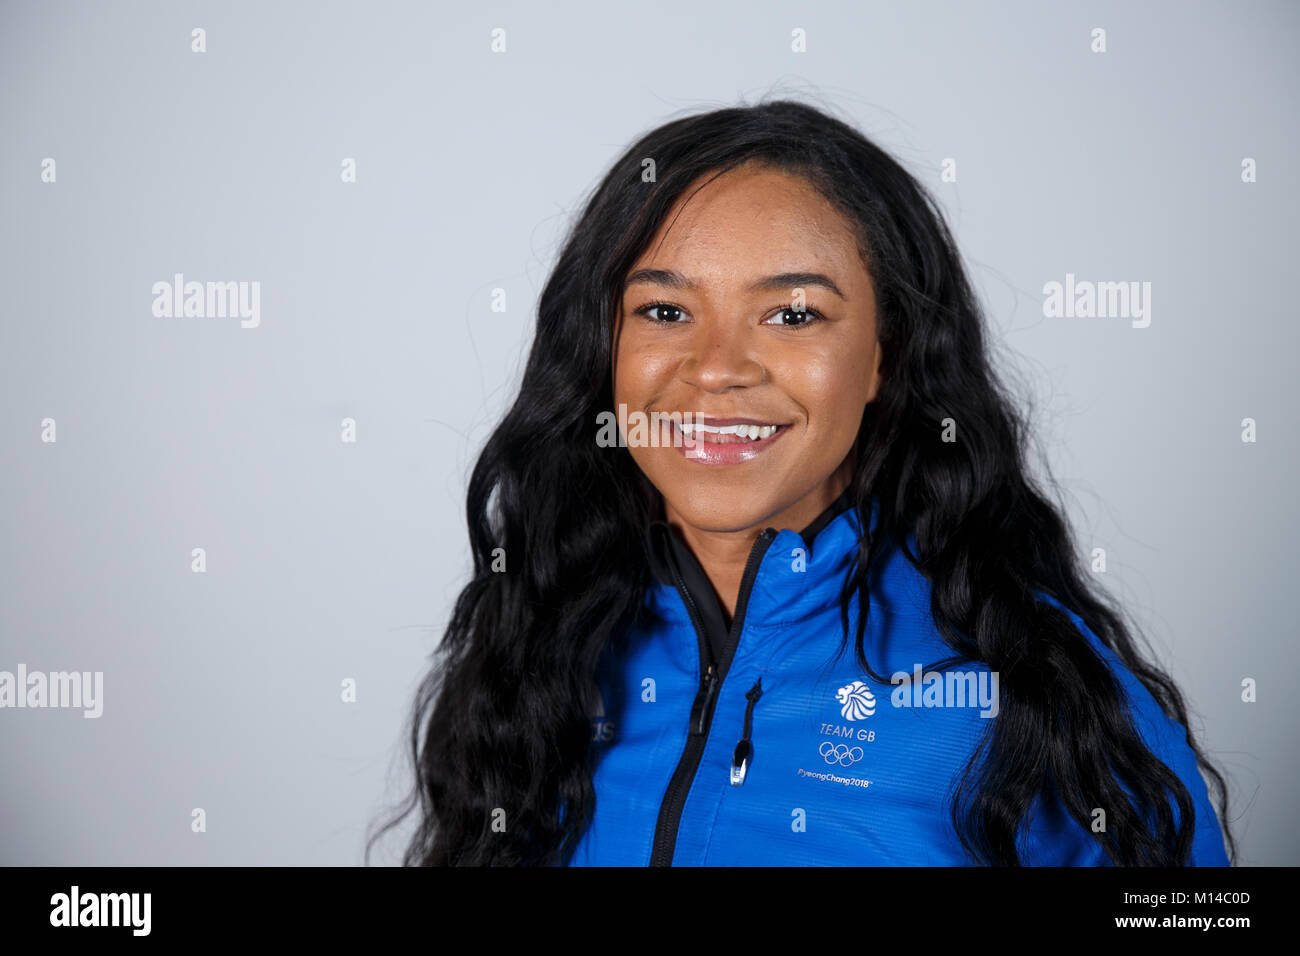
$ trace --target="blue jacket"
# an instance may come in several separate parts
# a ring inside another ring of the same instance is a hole
[[[570,865],[968,865],[943,800],[995,712],[993,675],[982,662],[957,665],[966,682],[935,686],[921,678],[900,686],[876,684],[854,662],[853,639],[858,604],[854,600],[847,651],[832,664],[841,636],[839,589],[858,546],[860,522],[845,493],[805,531],[766,529],[753,547],[730,631],[701,566],[661,520],[646,530],[653,579],[646,595],[651,623],[637,625],[607,651],[599,677],[602,698],[593,721],[595,813]],[[929,610],[929,582],[886,540],[864,638],[867,658],[877,673],[914,675],[955,654],[938,633]],[[1192,865],[1227,866],[1221,831],[1183,727],[1165,716],[1148,691],[1075,614],[1066,612],[1118,675],[1148,747],[1181,778],[1194,798],[1196,825]],[[1021,861],[1042,865],[1109,865],[1096,839],[1054,800],[1043,797],[1020,838]],[[880,508],[875,501],[870,522],[874,534]]]

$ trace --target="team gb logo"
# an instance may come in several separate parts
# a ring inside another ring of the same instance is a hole
[[[871,716],[875,709],[875,699],[866,684],[860,681],[854,681],[836,691],[836,699],[841,705],[841,713],[844,718],[850,721],[855,721]]]

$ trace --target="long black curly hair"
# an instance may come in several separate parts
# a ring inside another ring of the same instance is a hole
[[[1189,859],[1195,815],[1188,788],[1144,745],[1113,674],[1066,615],[1033,595],[1039,589],[1075,612],[1144,684],[1167,714],[1187,726],[1185,703],[1171,678],[1141,656],[1117,607],[1088,580],[1061,509],[1039,491],[1025,466],[1029,426],[990,366],[982,314],[940,209],[911,174],[852,126],[809,104],[779,100],[688,115],[654,129],[623,153],[584,204],[539,300],[537,326],[518,397],[488,440],[471,475],[466,504],[473,569],[416,699],[408,738],[417,781],[407,800],[366,846],[418,808],[418,825],[402,859],[406,865],[563,865],[578,843],[594,809],[589,716],[598,658],[640,615],[649,573],[640,540],[656,494],[625,448],[601,448],[594,439],[598,413],[612,411],[611,358],[624,277],[690,183],[753,162],[806,178],[853,226],[876,291],[882,385],[863,415],[851,493],[861,519],[877,496],[880,526],[893,541],[915,534],[912,562],[931,583],[933,620],[958,659],[984,661],[1001,676],[1001,711],[953,788],[952,822],[973,863],[1020,865],[1015,838],[1036,798],[1051,787],[1086,830],[1094,807],[1107,807],[1111,825],[1095,836],[1116,865],[1179,865]],[[855,646],[857,662],[878,681],[863,648],[870,567],[882,535],[864,535],[857,560],[840,597],[846,649],[850,601],[860,601]],[[1227,788],[1189,732],[1188,741],[1213,784],[1232,859],[1237,849],[1227,822]],[[960,420],[960,441],[942,441],[941,422]],[[492,819],[504,810],[510,825],[496,833]],[[653,182],[641,175],[647,158],[655,161]]]

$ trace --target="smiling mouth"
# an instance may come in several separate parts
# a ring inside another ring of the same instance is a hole
[[[779,424],[737,424],[718,426],[698,423],[694,424],[675,423],[675,427],[680,430],[685,439],[701,443],[720,444],[748,443],[762,441],[770,438],[789,425]]]
[[[735,466],[751,461],[761,456],[779,440],[793,426],[789,424],[742,422],[727,425],[672,422],[673,446],[687,461],[704,466]]]

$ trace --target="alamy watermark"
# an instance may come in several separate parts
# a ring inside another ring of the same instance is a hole
[[[891,695],[891,703],[896,707],[980,707],[981,718],[995,718],[999,711],[999,673],[991,670],[971,671],[923,672],[921,664],[916,663],[911,673],[899,671],[890,676],[895,687]]]
[[[1066,273],[1065,282],[1049,281],[1043,287],[1043,316],[1050,318],[1071,317],[1090,318],[1131,318],[1133,328],[1147,328],[1151,322],[1151,281],[1104,281],[1076,280],[1074,273]]]
[[[260,281],[185,281],[183,273],[175,273],[172,282],[162,281],[155,282],[151,289],[153,295],[152,314],[157,317],[240,318],[241,328],[256,328],[260,323]]]
[[[72,885],[69,893],[55,893],[50,900],[51,910],[49,920],[51,927],[117,927],[130,928],[134,936],[148,936],[151,931],[151,892],[83,893],[78,885]]]
[[[700,416],[690,412],[629,412],[625,404],[619,403],[617,417],[613,411],[606,410],[597,414],[596,421],[598,427],[596,442],[598,447],[692,447],[697,443],[682,430],[683,425],[689,431],[695,427]],[[671,426],[669,440],[663,440],[661,425],[666,422]]]
[[[16,673],[0,669],[0,708],[82,708],[84,718],[99,718],[103,710],[103,672],[74,672],[58,671],[54,672],[28,671],[25,664],[19,662]]]

